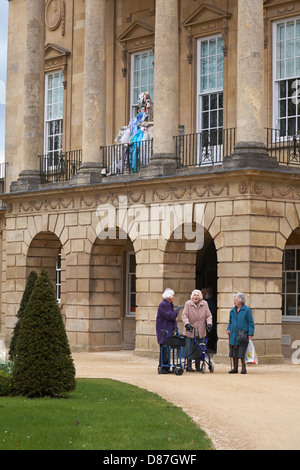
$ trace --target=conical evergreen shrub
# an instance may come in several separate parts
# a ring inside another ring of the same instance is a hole
[[[13,361],[16,355],[16,345],[24,313],[26,307],[33,289],[33,288],[38,276],[36,271],[31,271],[28,277],[23,295],[20,304],[19,309],[16,315],[18,320],[15,325],[11,339],[10,346],[8,354],[10,360]]]
[[[67,337],[59,308],[56,301],[55,290],[49,278],[47,271],[43,268],[36,281],[28,303],[26,307],[16,346],[16,357],[12,377],[13,394],[34,397],[50,396],[55,397],[61,396],[75,389],[76,385],[75,376],[75,369]]]

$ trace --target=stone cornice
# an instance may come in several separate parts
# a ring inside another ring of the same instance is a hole
[[[215,201],[219,200],[256,198],[283,200],[300,200],[300,174],[286,174],[276,171],[244,170],[235,170],[233,171],[220,171],[202,174],[190,174],[184,178],[177,176],[143,180],[139,179],[131,182],[129,191],[127,182],[115,182],[96,185],[64,187],[39,191],[29,191],[25,193],[10,193],[3,195],[2,199],[7,205],[6,215],[14,214],[51,213],[58,213],[71,211],[94,210],[100,205],[105,204],[118,205],[119,196],[127,197],[128,205],[137,204],[165,203],[202,202]]]

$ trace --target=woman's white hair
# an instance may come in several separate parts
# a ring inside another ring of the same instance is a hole
[[[243,304],[247,303],[246,302],[246,297],[244,293],[240,292],[237,293],[233,296],[236,297],[237,297],[240,303],[241,302]]]
[[[172,289],[169,288],[165,289],[165,290],[162,295],[163,299],[167,299],[175,295],[175,293]]]
[[[200,298],[200,300],[203,300],[203,295],[201,291],[197,289],[196,289],[192,291],[191,295],[191,299],[192,299],[195,292],[197,292],[199,294]]]

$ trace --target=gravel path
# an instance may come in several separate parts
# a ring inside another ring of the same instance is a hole
[[[78,377],[109,378],[132,384],[148,390],[157,394],[183,409],[209,436],[217,450],[300,450],[300,366],[289,364],[248,366],[248,375],[228,374],[230,365],[216,364],[214,373],[184,373],[181,377],[174,374],[162,375],[157,374],[157,361],[135,355],[132,351],[120,351],[122,352],[72,353]]]

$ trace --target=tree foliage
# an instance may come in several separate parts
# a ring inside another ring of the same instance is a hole
[[[54,396],[60,396],[75,389],[76,385],[75,376],[75,369],[62,317],[56,299],[55,290],[49,278],[47,271],[43,268],[35,283],[32,293],[26,307],[20,329],[16,346],[16,354],[12,380],[13,389],[15,394],[31,397]]]
[[[31,271],[28,277],[23,295],[20,304],[19,309],[17,313],[17,321],[15,325],[11,339],[10,346],[8,354],[10,360],[14,360],[16,353],[16,346],[22,321],[24,314],[25,309],[29,300],[31,294],[35,283],[38,277],[37,273],[35,271]]]

